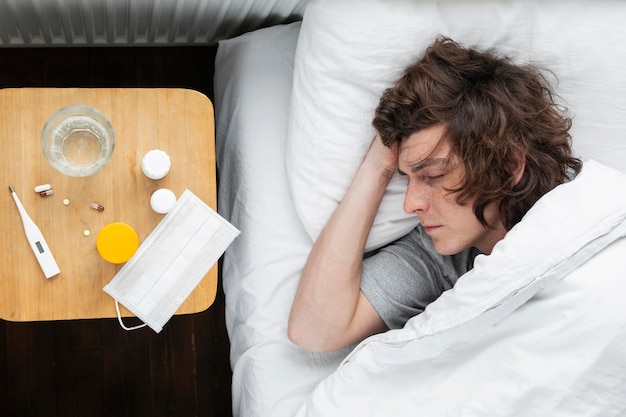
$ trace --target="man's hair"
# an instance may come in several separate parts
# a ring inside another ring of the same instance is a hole
[[[558,185],[569,180],[579,173],[583,163],[572,154],[570,133],[571,119],[565,116],[565,110],[555,103],[549,84],[541,72],[531,65],[524,66],[516,65],[508,58],[486,51],[463,47],[448,38],[440,37],[427,50],[423,58],[406,69],[402,78],[383,93],[372,123],[386,146],[400,142],[419,130],[442,124],[446,130],[442,140],[448,140],[452,151],[458,156],[465,168],[465,180],[451,192],[457,192],[457,203],[464,204],[471,199],[475,199],[473,210],[480,222],[485,225],[484,210],[490,203],[499,201],[501,217],[507,230],[513,227],[539,198]],[[521,157],[525,162],[525,170],[520,181],[514,185],[514,174]]]

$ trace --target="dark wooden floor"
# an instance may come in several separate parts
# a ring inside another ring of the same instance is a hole
[[[220,288],[216,302],[204,313],[174,317],[159,335],[148,329],[125,333],[115,319],[24,323],[0,321],[0,416],[77,416],[86,417],[109,416],[231,416],[230,384],[231,374],[228,359],[229,346],[224,323],[224,298]],[[0,88],[36,86],[121,87],[182,87],[195,89],[213,98],[212,79],[216,47],[128,48],[82,48],[0,49]]]

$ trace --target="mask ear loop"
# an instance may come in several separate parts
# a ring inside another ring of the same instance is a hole
[[[122,320],[121,314],[118,301],[116,300],[115,299],[115,303],[117,314],[118,320],[121,327],[125,330],[129,331],[139,329],[144,327],[148,325],[147,324],[143,324],[131,327],[129,327],[125,326]]]

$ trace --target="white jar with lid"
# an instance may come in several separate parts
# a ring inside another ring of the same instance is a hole
[[[168,189],[162,188],[155,191],[152,195],[150,201],[151,208],[157,213],[161,214],[165,214],[169,212],[173,209],[176,204],[177,200],[176,196],[173,191]]]
[[[142,160],[142,170],[145,176],[151,179],[156,180],[163,178],[168,174],[171,166],[171,162],[167,153],[158,149],[149,151],[145,154]]]

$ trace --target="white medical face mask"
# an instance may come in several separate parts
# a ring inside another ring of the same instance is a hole
[[[122,323],[118,302],[123,305],[157,333],[161,331],[164,324],[170,319],[240,232],[190,191],[186,190],[180,198],[172,211],[167,214],[141,245],[134,256],[124,265],[111,281],[104,287],[104,291],[115,299],[120,323],[127,331],[144,326],[129,328]]]

